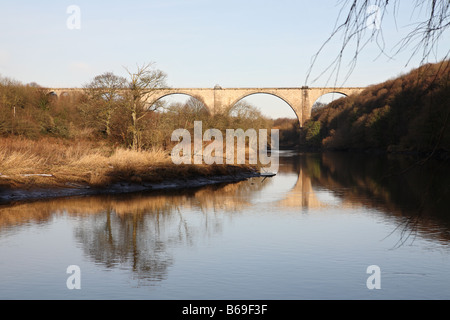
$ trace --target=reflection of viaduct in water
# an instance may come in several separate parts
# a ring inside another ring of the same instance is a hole
[[[317,197],[313,189],[312,184],[311,178],[303,171],[305,170],[300,169],[297,181],[295,186],[289,191],[284,199],[278,202],[278,206],[285,208],[311,208],[309,209],[319,208],[325,206]]]
[[[304,169],[300,168],[297,181],[294,187],[288,192],[286,194],[285,198],[279,201],[278,201],[277,205],[282,208],[293,208],[316,209],[321,208],[330,207],[331,203],[321,201],[317,196],[317,194],[312,185],[312,180],[310,176],[306,173]],[[360,207],[365,204],[360,203],[361,199],[358,201],[351,200],[343,198],[338,201],[340,208],[355,208]]]

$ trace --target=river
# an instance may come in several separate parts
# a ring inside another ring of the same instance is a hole
[[[20,203],[0,206],[0,299],[219,299],[295,300],[324,299],[450,299],[450,211],[448,207],[450,196],[450,167],[447,162],[432,160],[415,167],[413,159],[403,156],[348,154],[301,154],[284,151],[280,153],[280,169],[277,176],[270,178],[254,178],[236,183],[167,192],[139,193],[119,195],[73,197]],[[68,279],[73,277],[80,287],[69,289]],[[68,271],[69,266],[76,266],[78,271]]]

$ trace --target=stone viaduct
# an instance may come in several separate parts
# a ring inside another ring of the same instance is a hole
[[[315,88],[311,87],[287,88],[222,88],[218,86],[212,88],[162,88],[153,90],[147,101],[151,105],[160,99],[167,96],[175,94],[184,94],[195,98],[202,102],[211,114],[219,113],[227,107],[233,106],[243,98],[256,94],[267,94],[275,96],[286,102],[293,110],[297,116],[301,127],[309,117],[310,119],[312,107],[317,100],[323,95],[331,93],[339,93],[348,96],[362,92],[366,88],[360,87],[351,87],[335,88],[329,87]],[[59,96],[69,95],[82,91],[82,89],[76,89],[72,88],[68,89],[60,88],[58,89],[48,89],[50,93]]]

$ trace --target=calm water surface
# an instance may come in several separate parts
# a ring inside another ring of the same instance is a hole
[[[237,183],[183,191],[112,196],[80,197],[0,206],[0,299],[303,299],[450,299],[450,224],[449,195],[450,175],[448,162],[430,162],[398,174],[412,163],[409,158],[334,154],[293,154],[282,152],[280,171],[275,178],[256,178]],[[81,271],[81,290],[69,290],[65,283],[70,275],[65,272],[69,265],[78,265]],[[369,290],[366,283],[368,278],[367,267],[379,265],[381,289]]]

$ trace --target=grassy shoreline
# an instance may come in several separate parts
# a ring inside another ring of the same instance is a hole
[[[155,149],[143,151],[135,151],[121,148],[98,142],[88,141],[67,141],[60,139],[43,138],[37,141],[20,138],[1,138],[0,143],[0,190],[16,190],[88,188],[107,189],[119,183],[124,183],[137,185],[162,183],[173,180],[180,181],[188,181],[193,179],[232,176],[255,172],[255,168],[244,165],[173,165],[169,152],[162,149]]]

